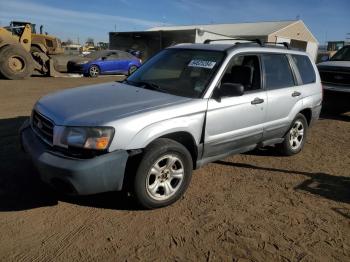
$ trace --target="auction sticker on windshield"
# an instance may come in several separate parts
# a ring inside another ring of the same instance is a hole
[[[190,67],[195,67],[211,69],[215,66],[216,62],[211,61],[199,60],[191,60],[189,64],[187,65]]]

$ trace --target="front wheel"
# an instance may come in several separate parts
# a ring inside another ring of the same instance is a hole
[[[29,52],[28,53],[25,49],[18,45],[10,45],[3,47],[0,51],[0,75],[7,79],[15,80],[28,78],[33,72],[33,60]]]
[[[90,66],[89,70],[89,74],[87,74],[91,77],[96,77],[100,74],[100,70],[98,66],[94,65],[93,65],[91,66]]]
[[[134,183],[134,193],[137,200],[143,208],[150,209],[157,208],[169,205],[178,200],[185,192],[190,182],[192,174],[192,159],[190,154],[184,146],[172,140],[163,138],[157,140],[147,147],[145,151],[135,176]]]
[[[308,126],[307,121],[304,115],[302,114],[298,114],[292,123],[292,124],[290,128],[286,134],[284,138],[284,142],[283,143],[279,145],[280,152],[284,155],[290,156],[299,153],[302,149],[305,143]]]

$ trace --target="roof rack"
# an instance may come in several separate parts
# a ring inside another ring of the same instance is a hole
[[[259,44],[261,46],[263,46],[263,44],[260,39],[252,39],[236,38],[228,38],[224,39],[207,39],[202,43],[207,44],[208,44],[212,42],[221,41],[230,41],[234,40],[243,41],[251,42]]]
[[[259,45],[262,47],[265,47],[271,45],[281,45],[288,49],[291,49],[291,47],[289,43],[285,42],[263,42],[259,39],[253,39],[235,38],[227,38],[225,39],[207,39],[202,43],[207,44],[208,44],[212,42],[221,41],[233,41],[231,40],[245,41],[258,44]],[[244,43],[240,43],[238,44],[243,44]],[[239,43],[235,43],[237,44]]]
[[[264,46],[265,44],[270,45],[283,45],[285,48],[290,49],[291,49],[291,47],[289,43],[287,42],[264,42]]]

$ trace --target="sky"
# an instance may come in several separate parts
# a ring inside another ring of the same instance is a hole
[[[0,26],[8,25],[11,20],[29,21],[38,25],[44,24],[44,31],[58,36],[63,41],[69,39],[83,43],[89,37],[93,38],[96,42],[101,41],[108,42],[108,32],[115,31],[127,31],[144,30],[154,26],[169,25],[180,25],[251,22],[289,20],[302,19],[322,45],[325,41],[338,40],[343,40],[350,37],[350,0],[227,0],[165,0],[161,1],[147,0],[86,0],[82,1],[76,0],[0,0]]]

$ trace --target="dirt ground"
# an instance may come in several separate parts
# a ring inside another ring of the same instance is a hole
[[[350,261],[350,114],[337,115],[326,112],[311,130],[303,152],[293,157],[280,157],[271,149],[233,156],[208,165],[194,172],[191,184],[186,194],[180,201],[169,207],[151,211],[138,210],[131,200],[119,193],[111,193],[94,196],[76,198],[63,196],[54,192],[39,181],[37,173],[26,157],[20,150],[18,140],[18,128],[29,115],[36,100],[46,94],[62,89],[83,85],[114,80],[118,77],[102,77],[97,79],[75,78],[33,78],[22,81],[0,80],[0,261],[138,261],[341,261]]]

